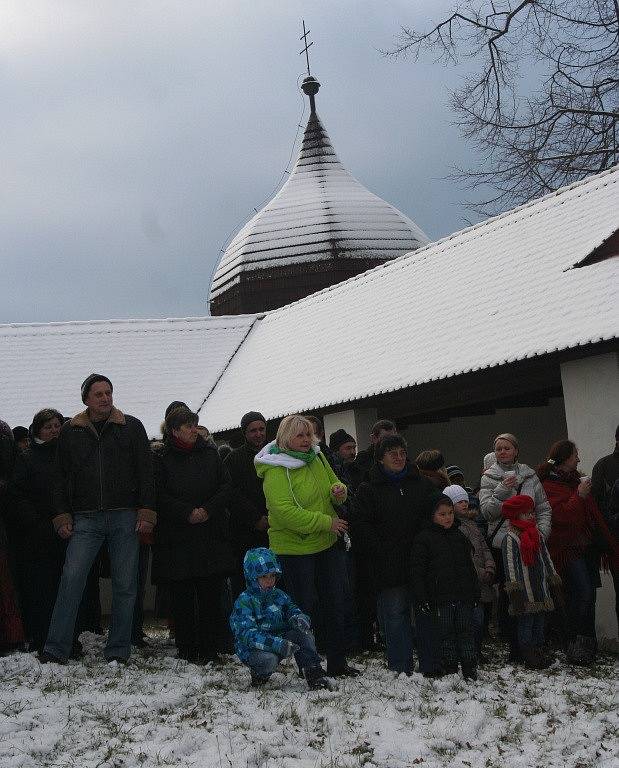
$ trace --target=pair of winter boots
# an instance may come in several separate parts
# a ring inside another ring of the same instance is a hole
[[[550,651],[542,646],[524,645],[520,647],[520,656],[521,660],[528,669],[539,670],[547,669],[554,662],[554,656]]]
[[[332,686],[325,672],[320,665],[315,667],[307,668],[303,670],[303,675],[310,690],[326,689],[330,689]],[[270,676],[262,676],[255,674],[252,670],[251,677],[251,687],[263,687],[268,681]]]
[[[423,677],[431,679],[439,679],[447,675],[457,674],[459,668],[457,663],[451,664],[444,664],[430,672],[424,672]],[[465,681],[477,681],[477,667],[475,663],[468,664],[464,663],[462,665],[462,673]]]

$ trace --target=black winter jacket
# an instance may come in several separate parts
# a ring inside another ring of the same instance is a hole
[[[355,497],[352,518],[351,536],[354,548],[367,556],[369,567],[373,569],[375,586],[378,590],[408,584],[410,579],[410,558],[414,537],[420,530],[428,514],[435,493],[431,484],[421,476],[414,465],[407,464],[409,475],[397,482],[392,482],[375,463],[369,471],[369,481],[360,484]]]
[[[63,426],[58,441],[58,458],[54,497],[55,513],[54,524],[57,529],[70,520],[70,516],[75,512],[135,508],[140,518],[155,523],[156,517],[154,510],[154,488],[151,450],[145,430],[141,421],[114,408],[99,435],[89,418],[87,411],[80,413]]]
[[[255,524],[262,516],[268,516],[267,508],[262,486],[262,479],[257,475],[254,461],[254,457],[258,451],[252,446],[246,443],[231,452],[224,461],[224,465],[230,477],[231,494],[230,499],[230,527],[232,539],[237,550],[243,554],[250,548],[259,547],[268,547],[268,532],[255,530]]]
[[[615,449],[613,453],[598,460],[594,466],[591,474],[592,484],[592,492],[599,509],[601,510],[603,514],[607,511],[614,485],[619,478],[619,444]]]
[[[13,500],[14,524],[29,551],[33,553],[45,553],[52,549],[53,553],[64,551],[64,542],[56,535],[53,524],[54,511],[53,500],[53,490],[55,478],[58,440],[56,439],[40,444],[31,439],[28,449],[16,457],[13,480],[11,485],[10,494]]]
[[[459,530],[459,521],[455,520],[453,525],[448,530],[432,522],[417,535],[413,544],[411,567],[411,589],[415,603],[425,603],[436,604],[461,601],[477,601],[480,596],[479,582],[472,559],[472,544]]]
[[[162,448],[154,454],[158,521],[155,531],[155,566],[156,580],[185,580],[232,572],[234,565],[229,532],[227,507],[230,493],[229,477],[215,446],[198,437],[191,452],[185,452],[175,447],[171,441],[165,440]],[[208,521],[191,525],[188,519],[194,509],[202,506],[209,514]]]

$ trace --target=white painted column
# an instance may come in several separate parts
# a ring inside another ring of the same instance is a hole
[[[588,475],[596,461],[614,450],[614,434],[619,418],[619,353],[611,353],[568,362],[561,365],[561,373],[568,437],[576,443],[581,461],[579,469]],[[602,573],[602,587],[598,589],[596,617],[596,629],[600,638],[617,638],[617,630],[612,579]]]
[[[366,448],[370,443],[370,434],[372,426],[378,419],[376,409],[351,409],[348,410],[324,415],[323,419],[325,431],[325,437],[328,444],[330,434],[338,429],[344,429],[356,439],[358,451]]]
[[[581,463],[579,468],[583,473],[590,474],[592,467],[599,458],[614,451],[614,434],[619,418],[619,353],[611,353],[568,362],[561,365],[561,375],[564,398],[564,404],[569,438],[578,446]]]

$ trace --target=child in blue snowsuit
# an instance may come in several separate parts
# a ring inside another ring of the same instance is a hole
[[[236,600],[230,619],[230,624],[234,637],[235,651],[241,661],[250,668],[252,687],[265,684],[282,659],[293,655],[310,688],[329,688],[329,683],[321,666],[321,660],[316,649],[309,618],[298,608],[287,594],[275,585],[282,572],[276,555],[269,549],[262,547],[249,550],[244,557],[244,571],[247,587]]]

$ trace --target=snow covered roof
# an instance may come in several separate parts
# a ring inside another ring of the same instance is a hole
[[[579,268],[573,268],[619,228],[619,165],[607,171],[436,242],[292,304],[270,312],[258,320],[203,407],[204,419],[212,430],[221,431],[237,426],[240,414],[255,408],[271,419],[293,412],[318,409],[472,371],[616,337],[619,326],[619,258],[613,257]]]
[[[44,407],[53,407],[70,416],[84,408],[80,399],[80,385],[90,372],[101,372],[113,381],[115,402],[120,409],[142,420],[150,436],[158,435],[165,408],[173,400],[178,399],[197,409],[216,382],[231,357],[250,329],[256,316],[246,316],[145,320],[120,320],[17,325],[0,325],[0,417],[13,426],[18,424],[29,425],[35,412]]]
[[[364,258],[391,259],[428,243],[428,238],[416,224],[390,204],[373,194],[343,168],[318,115],[312,110],[305,131],[298,159],[287,181],[274,198],[245,225],[226,248],[213,277],[210,295],[212,299],[235,284],[243,271],[262,269],[333,258]]]

